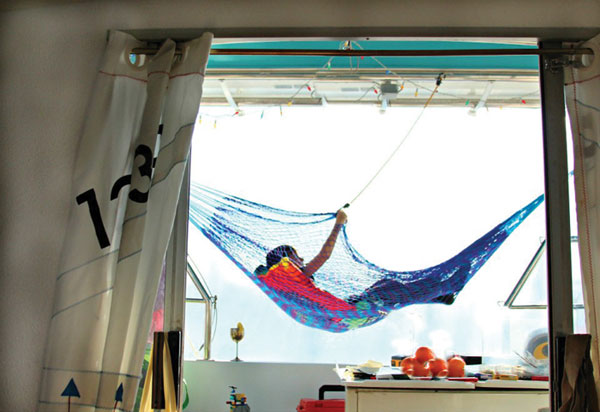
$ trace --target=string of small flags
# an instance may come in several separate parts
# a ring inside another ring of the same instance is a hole
[[[405,89],[405,84],[409,84],[414,87],[414,97],[418,98],[421,89],[433,93],[433,89],[413,80],[405,78],[388,67],[376,57],[372,56],[368,56],[385,70],[385,75],[392,75],[401,78],[401,83],[398,90],[399,93]],[[326,100],[325,96],[319,96],[314,88],[311,84],[318,80],[317,77],[313,77],[298,87],[292,95],[287,100],[287,106],[292,107],[294,100],[302,91],[307,91],[311,97],[319,97],[324,100]],[[219,118],[228,118],[241,116],[241,112],[238,110],[232,114],[215,115],[211,114],[202,114],[198,116],[198,123],[202,124],[202,116],[211,117],[212,119],[213,128],[217,128],[217,122]],[[380,86],[378,82],[373,82],[373,85],[365,90],[364,93],[354,102],[359,102],[370,93],[376,95],[381,99],[380,91],[379,90]],[[353,45],[361,50],[365,49],[356,41],[347,40],[341,42],[338,49],[345,50],[354,50]],[[282,105],[272,105],[260,110],[260,119],[264,119],[265,110],[274,109],[279,109],[280,116],[284,115]],[[526,96],[533,95],[539,93],[535,91],[525,95],[519,96],[515,96],[515,101],[519,101],[523,105],[527,104]],[[337,56],[331,56],[321,68],[330,71],[332,67],[332,60]],[[460,99],[465,98],[451,93],[437,91],[438,94]],[[356,71],[360,66],[360,60],[364,60],[364,56],[356,56]],[[465,107],[473,106],[470,99],[465,99]],[[349,56],[350,60],[350,68],[354,70],[352,63],[352,56]],[[250,114],[245,111],[245,115]]]

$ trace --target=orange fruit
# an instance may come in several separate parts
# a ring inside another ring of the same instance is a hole
[[[431,376],[431,371],[429,366],[428,363],[423,363],[416,361],[413,365],[413,372],[412,376],[419,377],[427,377]]]
[[[427,362],[431,360],[435,359],[435,355],[433,351],[430,348],[426,347],[420,347],[416,350],[415,355],[415,357],[418,362],[423,363]]]
[[[428,362],[432,375],[435,377],[444,377],[448,375],[448,366],[445,360],[440,358],[436,358]]]
[[[400,366],[405,374],[412,374],[416,360],[414,357],[407,357],[401,360]]]
[[[465,367],[465,361],[459,356],[454,356],[447,361],[448,367],[448,377],[464,377]]]

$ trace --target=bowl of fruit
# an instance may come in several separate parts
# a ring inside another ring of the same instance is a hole
[[[408,375],[411,379],[425,380],[432,379],[461,378],[465,376],[465,361],[458,355],[453,356],[448,359],[444,359],[437,356],[430,348],[424,346],[418,348],[412,356],[405,357],[400,363],[400,367],[404,374]]]

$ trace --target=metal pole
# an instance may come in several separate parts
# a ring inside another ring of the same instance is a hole
[[[187,265],[187,236],[189,201],[190,167],[188,162],[185,169],[172,232],[166,255],[165,307],[164,316],[164,323],[165,331],[183,330],[185,313],[185,297]]]
[[[564,363],[564,340],[566,336],[573,333],[573,306],[572,299],[570,226],[565,114],[563,67],[558,53],[540,55],[540,84],[544,149],[545,180],[548,281],[549,350],[551,393],[551,411],[558,411],[561,403],[561,382]],[[543,42],[539,45],[541,50],[555,50],[562,45],[556,42]]]
[[[206,300],[205,307],[205,320],[204,343],[204,360],[210,360],[211,356],[212,327],[212,306],[213,302],[209,299],[210,300]]]
[[[183,333],[185,320],[185,306],[187,255],[187,237],[189,202],[190,166],[188,161],[185,169],[170,240],[165,258],[166,275],[165,280],[164,327],[164,331],[171,332],[178,331]],[[176,388],[176,403],[180,405],[180,390],[182,383],[183,373],[174,376]],[[178,362],[176,371],[183,371],[183,350],[181,346],[178,359],[172,359],[171,362]]]
[[[535,48],[527,49],[518,48],[512,49],[469,49],[443,50],[349,50],[327,49],[217,49],[213,48],[210,52],[211,55],[216,55],[255,56],[259,55],[268,56],[314,56],[337,57],[438,57],[450,56],[517,56],[521,55],[525,56],[548,55],[574,55],[593,54],[592,49],[586,48],[580,48],[564,49],[560,48],[550,49],[539,49]],[[145,48],[134,48],[130,54],[142,55],[140,54],[150,55],[155,54],[158,49],[154,47],[147,47]],[[181,50],[177,49],[176,54],[181,54]]]

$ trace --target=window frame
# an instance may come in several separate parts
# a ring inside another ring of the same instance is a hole
[[[548,277],[548,307],[549,335],[551,367],[551,406],[554,411],[560,403],[560,389],[558,384],[562,375],[562,355],[566,336],[573,333],[571,261],[567,157],[563,70],[561,55],[540,55],[539,61],[544,160]],[[187,265],[187,222],[189,198],[189,161],[186,170],[172,236],[167,253],[167,279],[173,279],[167,282],[165,309],[165,328],[179,327],[184,332],[184,314]],[[562,48],[563,41],[539,41],[539,49],[551,49]],[[249,36],[228,34],[224,36],[215,33],[217,38],[226,37],[225,41],[239,41],[248,40]],[[563,35],[566,41],[584,39],[592,36],[577,32],[576,38],[568,38],[567,34]],[[290,37],[288,32],[285,38],[300,38],[315,37],[306,33],[306,29],[304,34],[298,33],[295,37]],[[365,32],[365,28],[360,29],[349,29],[355,33]],[[251,29],[239,29],[248,33],[253,33]],[[192,37],[189,32],[186,37]]]

